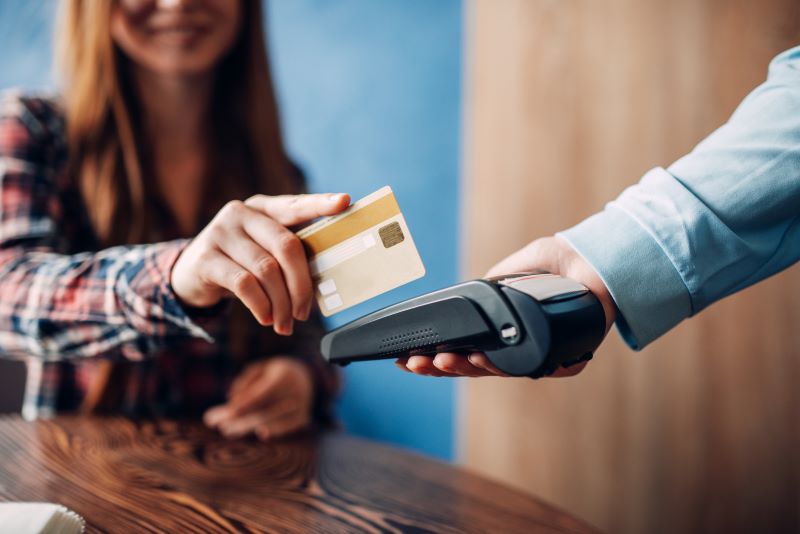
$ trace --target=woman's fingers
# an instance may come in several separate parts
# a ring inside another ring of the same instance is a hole
[[[301,411],[296,411],[281,418],[273,419],[263,422],[255,428],[255,434],[260,440],[264,441],[288,435],[297,431],[308,425],[309,421],[309,416]]]
[[[198,307],[213,306],[230,291],[244,302],[262,324],[274,324],[276,332],[289,335],[293,329],[293,320],[307,320],[311,310],[313,293],[305,252],[299,238],[284,227],[308,221],[320,216],[337,214],[348,207],[350,199],[346,194],[268,196],[257,195],[245,201],[229,201],[199,235],[190,242],[178,257],[170,272],[170,282],[175,295],[186,305]],[[216,257],[224,252],[228,257],[228,263]],[[256,285],[261,285],[261,294],[254,289]],[[213,260],[214,266],[208,265]]]
[[[245,203],[250,207],[260,211],[284,226],[290,226],[306,222],[318,217],[337,214],[349,206],[350,199],[349,195],[341,193],[334,194],[314,194],[274,196],[256,195],[248,199]]]
[[[218,429],[225,436],[231,438],[241,437],[255,432],[259,437],[264,440],[288,434],[308,424],[309,418],[307,413],[292,403],[284,402],[271,409],[248,412],[237,416],[233,415],[229,405],[218,406],[208,410],[204,416],[204,423],[210,427]]]
[[[234,417],[250,412],[267,408],[271,404],[276,403],[276,399],[280,399],[282,394],[280,387],[280,378],[267,373],[262,375],[248,387],[242,389],[230,398],[228,405],[230,409],[231,416]]]
[[[293,233],[273,220],[254,209],[250,209],[248,215],[244,217],[243,226],[244,232],[260,247],[269,252],[276,260],[281,272],[290,301],[290,312],[292,317],[298,320],[306,320],[310,314],[313,298],[313,290],[307,257],[300,239]]]
[[[269,324],[273,324],[276,332],[283,335],[291,334],[293,326],[289,298],[278,261],[268,252],[264,250],[253,241],[240,229],[232,229],[227,237],[220,240],[219,246],[228,257],[254,276],[269,299],[271,310],[272,319]]]
[[[229,201],[198,236],[190,242],[178,257],[170,272],[170,280],[174,293],[184,304],[197,307],[213,307],[228,292],[251,297],[251,302],[245,302],[262,324],[275,324],[276,333],[291,334],[293,327],[293,320],[305,320],[310,314],[313,294],[306,256],[301,241],[284,226],[306,221],[322,215],[329,215],[340,212],[349,205],[349,196],[342,194],[330,195],[307,195],[272,197],[258,195],[245,202]],[[230,261],[242,265],[240,270],[216,257],[224,252]],[[252,288],[260,284],[267,300],[257,295]],[[216,263],[212,268],[207,264],[212,260]]]
[[[229,409],[227,405],[224,404],[215,406],[207,410],[203,415],[203,421],[205,425],[211,428],[217,428],[220,423],[229,418]]]
[[[250,365],[239,375],[234,379],[228,392],[228,397],[229,399],[237,395],[242,391],[250,387],[259,379],[263,373],[263,367],[256,365]]]
[[[239,416],[223,420],[217,426],[222,433],[228,437],[239,437],[249,434],[259,427],[298,413],[299,411],[295,405],[288,403],[281,403],[281,405],[276,405],[273,409],[259,410],[245,413]]]
[[[204,260],[200,277],[208,283],[224,288],[240,299],[262,325],[272,324],[272,306],[270,300],[264,292],[258,280],[253,274],[220,251],[208,255],[211,256]]]
[[[263,411],[258,411],[238,417],[225,420],[217,425],[218,430],[227,437],[232,438],[241,437],[254,431],[256,427],[263,423],[268,417],[268,413]]]

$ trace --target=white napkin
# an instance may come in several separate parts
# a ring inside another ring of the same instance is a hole
[[[60,504],[28,502],[24,503],[9,502],[0,504],[0,534],[79,534],[83,532],[85,527],[85,522],[82,517]]]

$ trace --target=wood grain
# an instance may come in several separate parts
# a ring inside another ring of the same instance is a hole
[[[460,447],[465,465],[551,500],[609,532],[800,532],[800,333],[800,268],[796,267],[708,309],[637,355],[625,347],[614,332],[585,373],[573,379],[534,382],[491,379],[465,382],[462,394]],[[497,260],[535,238],[565,228],[596,211],[653,166],[669,164],[726,120],[741,99],[765,78],[768,61],[781,50],[800,43],[800,4],[794,0],[568,0],[472,0],[468,5],[466,98],[464,259],[466,276],[479,276]]]
[[[593,532],[591,528],[539,500],[440,462],[341,434],[308,435],[267,444],[252,440],[227,440],[198,424],[169,421],[136,421],[120,418],[64,418],[30,423],[8,416],[0,420],[0,500],[59,502],[86,518],[89,532],[442,532]]]

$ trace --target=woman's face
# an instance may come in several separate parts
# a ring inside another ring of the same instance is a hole
[[[116,45],[137,65],[158,74],[167,75],[192,75],[210,72],[235,43],[242,21],[240,0],[117,0],[111,14],[111,34]]]

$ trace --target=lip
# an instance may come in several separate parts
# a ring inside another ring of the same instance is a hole
[[[187,45],[195,42],[206,34],[209,28],[207,26],[189,23],[174,23],[172,24],[161,24],[152,26],[148,28],[148,32],[152,37],[169,44]]]
[[[206,25],[195,22],[190,22],[179,22],[165,23],[151,24],[149,28],[150,30],[155,32],[166,31],[201,31],[206,29]]]
[[[156,26],[151,26],[148,30],[150,33],[155,34],[176,33],[197,34],[206,32],[209,29],[205,26],[196,24],[163,24]]]
[[[147,30],[154,34],[167,33],[202,33],[208,31],[209,26],[212,22],[208,17],[202,16],[189,16],[186,14],[163,14],[159,13],[149,18],[146,23]]]

